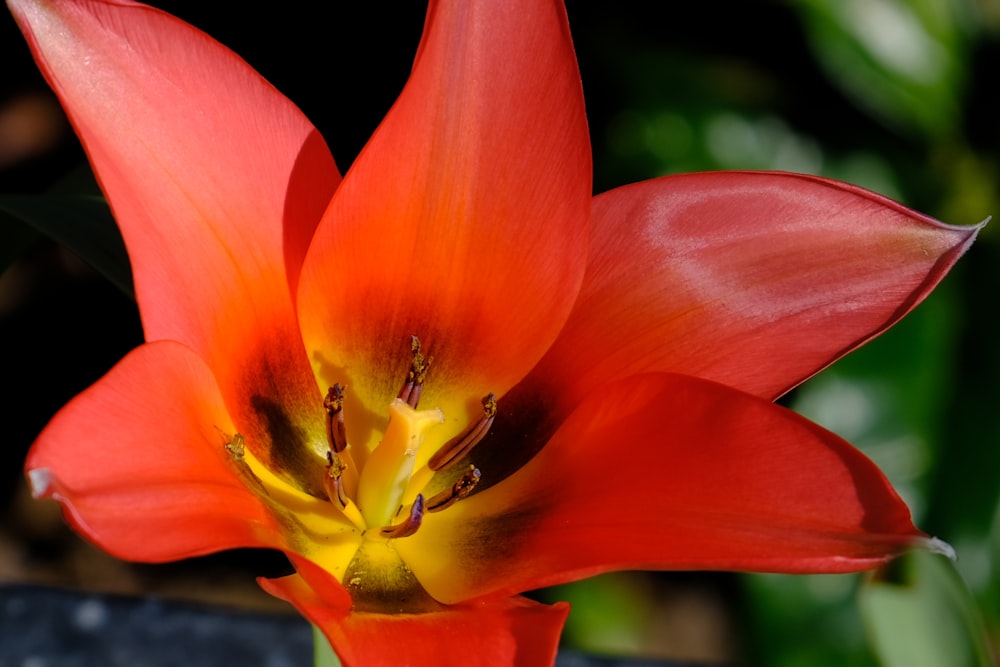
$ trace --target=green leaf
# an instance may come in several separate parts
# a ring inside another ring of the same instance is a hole
[[[966,586],[948,559],[932,553],[917,551],[906,555],[887,566],[865,584],[860,591],[859,602],[875,650],[885,667],[986,667],[992,664],[980,618]]]
[[[0,222],[3,226],[5,235],[16,226],[26,225],[67,247],[128,295],[134,298],[131,273],[126,249],[108,206],[101,197],[88,195],[69,195],[37,196],[0,194]]]

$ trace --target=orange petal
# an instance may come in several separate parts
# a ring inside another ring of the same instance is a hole
[[[64,407],[43,431],[29,452],[25,468],[36,496],[53,498],[62,503],[66,519],[80,532],[108,552],[123,559],[154,562],[174,560],[237,547],[283,547],[279,526],[255,495],[241,482],[224,443],[235,431],[210,370],[190,349],[171,341],[148,343],[132,352],[99,381]]]
[[[124,235],[131,260],[147,340],[174,339],[190,345],[208,362],[237,421],[265,421],[247,408],[249,395],[274,396],[264,377],[275,378],[291,404],[322,400],[311,381],[296,325],[292,294],[309,239],[340,178],[325,143],[305,117],[237,56],[196,29],[159,10],[123,0],[63,0],[48,2],[13,0],[9,3],[43,72],[61,100],[84,145]]]
[[[465,667],[490,667],[494,665],[538,666],[554,664],[560,634],[570,607],[564,604],[548,606],[519,597],[487,602],[476,602],[453,607],[443,607],[441,611],[417,614],[398,614],[350,613],[332,604],[297,575],[274,580],[260,580],[261,586],[270,593],[290,602],[325,634],[345,667],[394,667],[401,664],[416,667],[437,667],[441,665],[461,665]]]
[[[580,298],[563,333],[533,377],[541,386],[558,382],[559,402],[569,410],[597,386],[640,372],[678,372],[711,379],[768,398],[774,398],[892,325],[925,297],[971,243],[980,227],[950,227],[857,187],[809,176],[773,173],[728,173],[722,172],[665,177],[620,188],[594,199],[594,224],[588,268]]]
[[[486,392],[502,393],[525,374],[553,341],[575,298],[584,265],[591,185],[591,157],[579,77],[562,3],[534,0],[474,3],[446,0],[432,3],[411,78],[401,96],[349,172],[322,221],[304,265],[299,297],[299,313],[307,346],[325,384],[346,383],[370,410],[382,413],[401,385],[409,360],[409,336],[418,335],[433,360],[423,404],[442,407],[449,418],[475,414]]]
[[[671,374],[639,376],[604,388],[584,402],[532,461],[512,477],[439,513],[428,516],[417,534],[394,543],[398,552],[432,597],[448,603],[486,595],[504,595],[620,569],[703,569],[783,572],[843,572],[875,567],[925,537],[913,526],[908,510],[873,463],[840,438],[792,412],[761,399],[706,380]]]

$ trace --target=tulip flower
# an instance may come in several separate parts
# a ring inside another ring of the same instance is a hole
[[[274,548],[286,553],[296,573],[260,584],[297,607],[324,632],[345,665],[551,664],[568,606],[533,603],[518,593],[618,569],[716,569],[779,572],[846,572],[875,567],[912,546],[931,544],[876,466],[838,437],[772,401],[895,322],[925,297],[972,241],[978,229],[947,226],[857,187],[809,176],[775,173],[708,173],[663,177],[591,197],[591,155],[579,76],[562,3],[543,0],[484,1],[432,0],[411,77],[399,98],[343,180],[320,135],[299,111],[230,51],[174,17],[128,0],[7,0],[38,62],[80,137],[127,243],[146,342],[57,414],[32,447],[25,467],[36,496],[57,499],[73,527],[114,556],[157,563],[236,547]]]

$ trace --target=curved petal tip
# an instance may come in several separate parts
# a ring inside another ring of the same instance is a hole
[[[32,496],[36,499],[47,497],[51,494],[52,474],[50,468],[36,468],[27,470],[27,476]]]
[[[958,559],[955,549],[948,543],[936,537],[930,537],[928,538],[919,540],[916,545],[932,553],[942,555],[953,561],[957,561]]]

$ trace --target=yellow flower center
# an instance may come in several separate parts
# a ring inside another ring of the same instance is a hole
[[[343,386],[331,386],[322,405],[326,412],[327,450],[324,483],[326,498],[316,497],[283,480],[252,454],[239,433],[227,439],[225,446],[235,470],[251,490],[266,503],[285,528],[289,546],[330,572],[349,589],[356,609],[389,612],[426,610],[435,606],[394,549],[393,540],[407,538],[418,531],[426,514],[442,511],[469,495],[480,479],[480,471],[472,465],[455,475],[452,486],[426,498],[424,492],[435,473],[453,468],[486,436],[498,408],[492,393],[483,399],[483,416],[463,433],[442,445],[434,430],[446,421],[441,409],[418,409],[421,389],[431,362],[422,355],[418,338],[411,338],[412,365],[398,396],[388,405],[388,420],[379,443],[369,452],[364,448],[356,453],[346,438]]]

